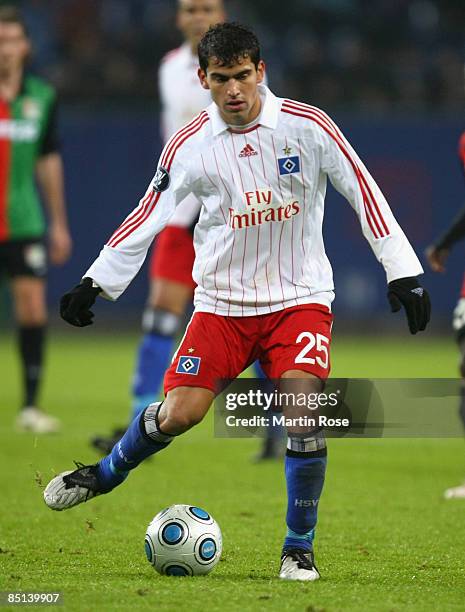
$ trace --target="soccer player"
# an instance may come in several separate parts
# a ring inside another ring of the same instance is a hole
[[[111,453],[97,464],[77,467],[54,478],[43,491],[46,504],[53,510],[64,510],[114,489],[143,459],[166,448],[174,439],[202,420],[219,390],[219,381],[235,378],[258,357],[267,377],[280,380],[285,388],[291,378],[309,392],[319,392],[328,375],[332,320],[331,303],[334,297],[331,267],[324,250],[322,227],[327,177],[348,200],[359,217],[363,233],[386,272],[391,310],[406,309],[411,334],[425,329],[429,318],[429,297],[416,277],[423,269],[378,187],[336,125],[323,111],[309,105],[277,97],[262,84],[264,71],[258,40],[252,31],[237,24],[227,23],[210,28],[199,44],[199,76],[202,86],[211,92],[213,103],[169,140],[162,153],[156,174],[139,204],[113,234],[81,282],[61,299],[62,317],[76,327],[92,323],[92,305],[99,294],[114,300],[125,290],[141,266],[150,243],[188,193],[193,191],[203,204],[194,235],[195,311],[164,380],[166,400],[149,406],[135,419]],[[285,465],[288,498],[287,527],[281,558],[280,577],[292,580],[316,580],[320,576],[314,562],[313,543],[319,498],[323,487],[326,464],[326,442],[322,431],[289,429]]]
[[[18,342],[23,371],[23,392],[22,409],[16,422],[20,429],[40,433],[55,432],[60,425],[57,419],[45,413],[36,406],[43,369],[43,357],[47,318],[45,292],[45,282],[47,271],[47,257],[45,239],[46,226],[35,185],[36,176],[48,210],[49,223],[48,236],[50,259],[53,264],[61,265],[68,259],[71,249],[71,239],[68,230],[64,199],[63,172],[56,131],[56,95],[54,89],[42,80],[25,73],[25,66],[32,47],[22,17],[15,7],[0,7],[0,276],[4,273],[9,277],[15,316],[18,327]]]
[[[436,242],[428,248],[426,253],[429,264],[433,271],[445,273],[445,265],[451,249],[455,243],[465,238],[465,206],[461,210],[450,226]],[[465,277],[464,277],[458,302],[454,311],[453,316],[452,325],[459,348],[460,354],[460,374],[462,378],[459,413],[465,428]],[[454,487],[448,488],[444,493],[445,499],[460,498],[465,499],[465,483]],[[463,171],[465,172],[465,131],[459,141],[458,152]]]
[[[149,266],[150,290],[148,301],[142,319],[143,336],[139,344],[132,388],[132,420],[145,408],[157,399],[164,375],[173,353],[175,340],[183,321],[186,310],[192,300],[195,284],[192,278],[192,270],[194,262],[193,231],[199,217],[201,204],[198,198],[191,193],[180,203],[165,229],[159,235]],[[211,25],[225,21],[225,15],[223,0],[178,0],[177,25],[185,40],[182,46],[168,53],[161,62],[159,73],[159,88],[162,110],[162,135],[165,142],[178,130],[211,103],[210,92],[201,87],[197,74],[198,68],[197,48],[201,38]],[[281,457],[283,453],[281,428],[269,427],[258,459]],[[97,436],[92,439],[92,445],[106,455],[126,430],[116,429],[111,436]],[[263,376],[257,365],[257,375]]]

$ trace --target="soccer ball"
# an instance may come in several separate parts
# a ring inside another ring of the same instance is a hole
[[[199,507],[181,504],[177,504],[164,509],[156,515],[148,526],[145,537],[145,550],[147,558],[157,572],[161,574],[175,576],[190,576],[207,574],[215,567],[220,558],[222,550],[222,535],[218,524],[209,513]]]

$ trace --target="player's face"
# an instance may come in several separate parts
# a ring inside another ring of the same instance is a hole
[[[222,0],[179,0],[179,6],[177,16],[177,25],[183,34],[186,40],[191,44],[193,48],[197,47],[202,37],[210,26],[224,21],[225,17]]]
[[[0,22],[0,73],[7,73],[21,69],[30,50],[30,44],[20,24]]]
[[[265,65],[261,60],[256,68],[253,62],[247,56],[230,66],[222,66],[214,57],[209,59],[209,63],[206,74],[202,69],[199,69],[199,77],[202,87],[211,91],[212,98],[219,108],[221,114],[226,123],[240,126],[251,122],[257,117],[260,111],[260,100],[257,85],[263,81]]]

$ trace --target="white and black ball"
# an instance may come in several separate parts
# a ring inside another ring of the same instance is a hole
[[[222,548],[222,537],[219,525],[207,511],[195,506],[180,504],[176,504],[159,512],[148,526],[145,538],[145,550],[147,558],[157,572],[161,574],[175,576],[191,576],[208,574],[217,564],[221,556]]]

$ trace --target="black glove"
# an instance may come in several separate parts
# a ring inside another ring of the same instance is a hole
[[[407,277],[391,281],[388,285],[389,290],[387,296],[393,313],[399,311],[403,305],[407,316],[409,329],[412,334],[425,330],[426,326],[430,319],[431,306],[428,292],[421,285],[416,277]]]
[[[62,318],[70,324],[75,326],[82,327],[93,324],[92,318],[95,316],[90,310],[102,288],[93,286],[93,281],[90,277],[85,277],[80,284],[75,287],[70,291],[63,295],[60,301],[60,314]]]

